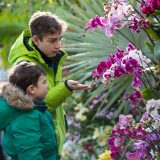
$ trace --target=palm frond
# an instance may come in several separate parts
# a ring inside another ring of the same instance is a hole
[[[106,60],[108,55],[114,54],[118,47],[125,49],[128,43],[133,43],[138,48],[142,50],[142,51],[146,49],[144,46],[144,42],[147,38],[142,34],[136,34],[127,29],[120,30],[119,32],[115,33],[117,35],[110,39],[105,36],[103,31],[99,30],[90,33],[86,31],[85,37],[79,37],[83,34],[86,23],[92,18],[96,15],[103,16],[103,0],[97,0],[94,1],[90,0],[80,0],[79,3],[80,5],[73,4],[68,2],[67,4],[72,8],[70,12],[65,11],[67,16],[65,18],[68,23],[69,21],[69,28],[68,32],[64,36],[65,49],[70,55],[68,59],[72,64],[67,64],[64,69],[69,69],[71,73],[68,78],[77,79],[82,82],[87,80],[87,82],[91,81],[91,73],[93,69],[97,66],[100,61]],[[89,93],[90,97],[88,99],[85,103],[86,106],[97,94],[104,93],[104,97],[108,99],[109,102],[106,106],[102,105],[100,109],[104,111],[108,110],[116,101],[117,103],[119,98],[130,85],[131,81],[129,77],[124,77],[123,81],[119,80],[115,80],[112,84],[105,87],[101,85],[93,91]],[[126,103],[120,102],[119,105],[120,107],[116,114],[117,116],[120,111],[124,110]]]

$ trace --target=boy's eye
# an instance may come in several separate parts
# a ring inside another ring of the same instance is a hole
[[[55,40],[52,40],[48,42],[53,43],[57,41]]]
[[[57,41],[61,41],[63,37],[62,35],[59,39],[55,38],[57,39],[50,39],[49,42],[52,43],[56,42]]]

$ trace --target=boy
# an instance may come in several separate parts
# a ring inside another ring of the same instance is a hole
[[[56,135],[54,125],[52,118],[50,114],[46,109],[47,109],[43,100],[47,92],[46,78],[44,70],[40,67],[32,63],[25,62],[21,62],[12,69],[9,74],[9,82],[1,83],[0,90],[0,101],[1,105],[0,110],[0,123],[3,123],[3,130],[5,127],[5,130],[3,139],[3,143],[4,149],[8,156],[13,160],[59,160],[57,143],[56,140]]]
[[[29,30],[24,30],[23,32],[12,46],[9,57],[9,62],[12,64],[16,64],[22,61],[29,61],[38,64],[44,68],[46,75],[48,88],[48,92],[45,99],[46,104],[55,122],[57,139],[59,154],[61,154],[62,147],[65,139],[66,133],[64,110],[62,104],[67,97],[71,95],[73,90],[86,89],[91,89],[91,85],[85,85],[81,84],[77,81],[69,80],[62,82],[62,64],[64,60],[67,55],[61,49],[62,45],[61,44],[61,40],[65,31],[67,27],[66,23],[60,19],[55,15],[49,12],[35,12],[32,16],[29,22]]]

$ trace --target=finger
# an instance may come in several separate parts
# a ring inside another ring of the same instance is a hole
[[[67,83],[71,85],[76,85],[80,83],[77,81],[72,80],[68,80]]]
[[[67,86],[71,88],[73,90],[75,89],[75,85],[76,87],[79,83],[79,82],[71,80],[67,80]]]
[[[72,84],[75,85],[80,84],[78,81],[72,81]]]
[[[92,89],[91,85],[90,87],[83,88],[83,90],[91,90]]]
[[[76,89],[83,89],[81,90],[86,89],[92,89],[91,85],[78,84],[76,87]]]

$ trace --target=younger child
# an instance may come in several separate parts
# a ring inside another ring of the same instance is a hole
[[[8,77],[9,81],[1,84],[0,89],[0,123],[3,124],[3,129],[5,126],[5,130],[3,140],[3,146],[6,153],[13,160],[59,160],[58,153],[55,130],[51,115],[47,110],[47,108],[43,100],[47,92],[47,89],[45,73],[43,69],[35,64],[26,62],[21,62],[13,68],[10,72]]]

